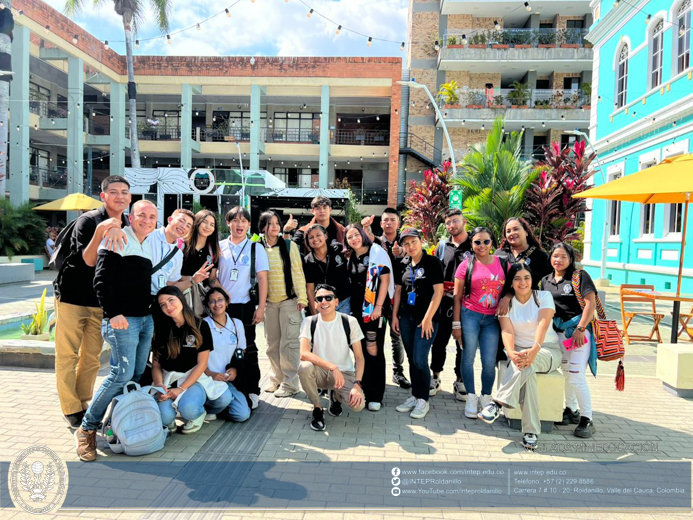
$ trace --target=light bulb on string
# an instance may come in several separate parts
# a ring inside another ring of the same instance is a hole
[[[684,35],[686,31],[686,27],[684,25],[681,25],[680,29],[679,27],[679,36],[684,36]]]
[[[336,32],[337,35],[339,35],[341,31],[342,27],[342,25],[338,25],[338,26],[335,32]]]
[[[645,24],[647,24],[651,21],[652,15],[650,14],[648,14],[645,20]]]
[[[434,44],[434,47],[435,51],[439,51],[440,49],[440,44],[438,40],[436,40]]]
[[[79,40],[79,37],[76,33],[73,37],[72,41],[74,45],[77,45]]]
[[[494,20],[494,26],[495,30],[499,31],[501,30],[501,26],[500,26],[499,22]]]
[[[367,46],[369,46],[370,47],[372,43],[372,37],[368,37]]]
[[[307,14],[307,16],[309,19],[312,15],[314,11],[315,10],[311,8]]]
[[[50,25],[45,25],[44,30],[47,35],[50,31]]]
[[[229,9],[228,8],[224,8],[226,9],[224,10],[228,18],[231,18],[232,16],[232,15]]]
[[[403,51],[405,50],[405,42],[402,42],[400,46],[400,50]]]
[[[527,12],[531,12],[532,9],[528,2],[524,2],[525,9]]]
[[[167,39],[167,43],[170,44],[172,43],[172,40],[170,35],[168,33],[166,36]]]
[[[199,23],[196,24],[196,28],[199,32],[201,29],[201,27]]]
[[[104,46],[105,50],[109,50],[109,45],[108,40],[105,40],[104,42]]]
[[[140,45],[140,43],[138,39],[135,40],[135,45],[136,49],[139,49]]]
[[[468,41],[467,40],[466,34],[464,34],[463,33],[461,42],[463,45],[467,45]]]

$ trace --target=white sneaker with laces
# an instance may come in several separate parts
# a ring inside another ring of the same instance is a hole
[[[466,417],[472,419],[477,419],[479,410],[478,403],[479,405],[479,397],[475,394],[467,394],[467,398],[465,408],[465,413],[464,411]]]
[[[217,415],[215,414],[209,414],[209,412],[206,416],[206,420],[209,422],[218,420],[217,419]]]
[[[490,404],[494,402],[491,396],[489,395],[482,395],[480,398],[480,409],[482,410],[488,406]]]
[[[190,434],[195,433],[200,430],[205,420],[206,416],[206,412],[203,412],[201,416],[196,419],[191,421],[187,421],[184,425],[182,431],[183,434]]]
[[[415,408],[417,403],[417,399],[415,397],[411,396],[405,401],[405,402],[400,405],[396,407],[396,411],[404,413],[406,412],[410,412]]]
[[[462,381],[455,381],[453,385],[453,392],[456,400],[463,402],[467,400],[467,394],[465,386]]]
[[[278,389],[274,394],[274,396],[278,398],[282,398],[291,397],[298,393],[298,391],[296,390],[284,389]]]
[[[249,397],[251,401],[251,409],[257,409],[259,405],[259,396],[256,394],[249,394]]]
[[[417,399],[415,407],[410,413],[410,417],[414,419],[423,419],[427,414],[429,410],[429,404],[427,400],[421,399]]]
[[[381,403],[377,402],[369,402],[367,407],[369,411],[379,411],[381,408]]]
[[[441,387],[441,379],[437,376],[433,375],[431,379],[429,390],[429,396],[434,396],[440,391]]]
[[[268,393],[272,393],[276,392],[279,388],[279,384],[271,382],[264,388],[264,391]]]
[[[170,423],[169,423],[167,427],[170,433],[172,434],[176,432],[178,427],[175,419]]]

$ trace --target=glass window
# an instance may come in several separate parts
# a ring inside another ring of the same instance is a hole
[[[584,27],[584,21],[582,20],[567,20],[566,24],[567,23],[566,27],[569,29],[573,28],[576,29],[583,29]]]
[[[670,233],[682,233],[683,209],[683,204],[669,204],[669,210],[667,232]]]
[[[655,211],[655,204],[644,204],[642,208],[642,222],[641,235],[654,235]]]
[[[677,24],[678,22],[678,41],[677,64],[677,73],[680,73],[690,67],[691,28],[691,0],[685,0],[682,4],[678,11]]]
[[[616,103],[616,109],[623,107],[627,102],[628,63],[629,51],[628,45],[623,45],[620,52],[617,70],[617,80]]]
[[[274,141],[303,142],[316,142],[319,138],[319,113],[303,112],[275,112],[274,117],[274,129],[272,136]],[[313,123],[317,119],[316,124]]]
[[[654,88],[660,85],[662,81],[663,48],[663,31],[664,25],[662,20],[659,20],[652,34],[651,51],[651,81],[650,88]]]
[[[612,236],[618,236],[620,233],[621,201],[610,201],[609,230],[609,234]],[[611,176],[611,181],[615,180],[621,177],[621,173]]]

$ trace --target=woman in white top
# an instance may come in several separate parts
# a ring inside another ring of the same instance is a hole
[[[499,316],[502,338],[508,360],[500,362],[507,365],[501,380],[501,385],[492,403],[486,406],[479,414],[480,419],[490,424],[498,418],[502,405],[511,408],[522,407],[522,416],[523,446],[528,449],[536,449],[540,425],[536,377],[536,373],[547,373],[558,369],[561,365],[561,352],[558,341],[558,336],[551,326],[555,310],[553,299],[549,292],[532,290],[532,272],[525,263],[513,265],[509,271],[502,294],[512,296],[507,314]]]
[[[222,288],[213,288],[205,295],[204,306],[208,313],[204,320],[209,326],[214,348],[210,353],[205,374],[211,377],[216,381],[222,381],[227,383],[232,399],[229,405],[224,408],[208,408],[208,418],[212,415],[236,422],[244,422],[250,417],[251,411],[248,398],[236,386],[245,375],[245,360],[246,342],[244,326],[241,320],[230,318],[226,311],[230,298]]]

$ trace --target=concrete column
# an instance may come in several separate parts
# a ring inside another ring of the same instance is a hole
[[[593,74],[591,70],[586,70],[581,72],[581,84],[588,83],[592,83]]]
[[[586,29],[589,29],[593,23],[593,16],[591,12],[584,15],[584,25]]]
[[[84,91],[83,60],[79,58],[68,57],[68,106],[69,112],[67,120],[67,186],[68,194],[83,192],[83,132],[84,106],[83,97]]]
[[[534,129],[528,128],[524,129],[523,139],[524,153],[527,159],[531,158],[533,152],[534,146]]]
[[[261,129],[261,107],[262,95],[266,93],[266,89],[258,85],[251,85],[251,95],[250,112],[251,116],[250,139],[250,170],[260,170],[260,155],[264,153],[264,141]]]
[[[534,13],[529,16],[527,21],[524,28],[539,29],[540,27],[540,15],[535,13]]]
[[[330,137],[329,129],[330,113],[330,87],[323,84],[321,92],[321,112],[322,116],[320,126],[319,171],[319,189],[328,189],[330,173],[329,175]]]
[[[523,79],[523,83],[526,83],[530,89],[534,89],[536,88],[536,84],[537,74],[535,70],[531,70],[526,73],[526,74]]]
[[[9,177],[8,185],[11,203],[17,206],[29,201],[29,178],[30,174],[29,153],[30,130],[29,125],[29,103],[25,100],[29,98],[30,51],[30,31],[26,26],[16,25],[14,29],[14,39],[11,45],[12,63],[14,74],[10,89],[10,116],[8,132],[8,144],[10,152]]]
[[[192,169],[192,106],[193,94],[191,84],[182,84],[181,109],[181,167],[185,169]]]
[[[110,82],[110,114],[113,119],[110,124],[110,143],[109,148],[112,155],[110,161],[110,175],[123,175],[125,167],[125,131],[127,123],[125,94],[126,92],[126,85],[121,83]]]

